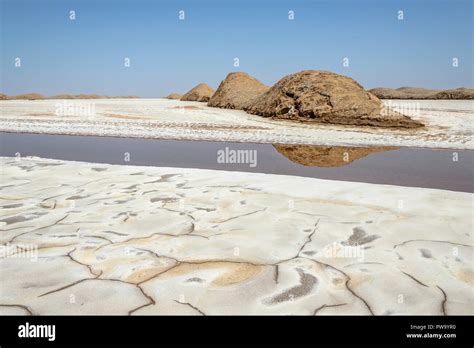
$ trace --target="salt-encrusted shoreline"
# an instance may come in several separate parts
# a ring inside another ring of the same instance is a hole
[[[202,103],[162,99],[104,99],[102,100],[54,100],[24,101],[10,100],[1,102],[0,131],[51,134],[105,136],[166,139],[171,140],[195,140],[262,143],[328,145],[333,146],[392,146],[461,149],[474,149],[474,108],[471,101],[384,101],[391,106],[402,104],[410,110],[416,112],[411,117],[426,124],[427,128],[410,130],[308,124],[272,120],[248,114],[243,111],[211,108]],[[85,105],[85,114],[81,116],[57,116],[58,107],[66,108],[67,105],[74,105],[76,113]],[[86,113],[92,109],[93,113]]]
[[[474,314],[474,285],[472,219],[472,194],[440,190],[336,181],[277,175],[207,170],[110,165],[30,158],[4,158],[0,159],[2,167],[0,241],[3,252],[21,246],[16,253],[0,255],[0,313],[5,314],[295,314],[309,315],[334,314]]]

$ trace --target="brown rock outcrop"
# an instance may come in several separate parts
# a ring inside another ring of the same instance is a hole
[[[249,113],[272,118],[293,120],[307,122],[364,126],[415,128],[423,126],[423,124],[392,110],[388,110],[376,96],[364,90],[362,86],[352,79],[348,77],[325,71],[306,70],[295,74],[289,75],[281,79],[270,89],[243,109]]]
[[[250,104],[250,103],[269,89],[269,87],[265,85],[258,80],[243,72],[234,72],[228,74],[226,78],[222,81],[214,94],[210,99],[207,106],[233,109],[243,109]]]
[[[196,86],[185,94],[181,99],[183,101],[189,101],[208,102],[211,97],[214,93],[214,91],[211,87],[204,83],[200,83],[200,84]]]
[[[180,100],[183,96],[181,94],[175,93],[171,93],[173,94],[169,94],[166,98],[167,99],[176,100]]]

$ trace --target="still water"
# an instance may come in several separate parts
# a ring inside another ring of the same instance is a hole
[[[211,169],[301,176],[328,179],[442,189],[457,191],[474,192],[474,151],[464,150],[442,150],[411,148],[360,148],[295,145],[282,145],[192,141],[179,141],[144,139],[83,136],[48,135],[17,133],[0,133],[0,156],[35,156],[55,159],[114,164]],[[240,159],[246,159],[245,163],[232,163],[232,154],[240,150]]]

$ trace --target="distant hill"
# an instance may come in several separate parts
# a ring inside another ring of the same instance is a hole
[[[102,96],[94,94],[82,94],[76,95],[64,94],[47,97],[37,93],[30,93],[13,96],[10,96],[0,93],[0,100],[33,100],[56,99],[66,100],[75,99],[100,99],[123,98],[140,98],[137,96],[112,96],[114,97],[106,96]]]
[[[39,100],[44,99],[46,98],[42,95],[37,93],[26,93],[28,94],[23,94],[11,97],[12,96],[6,96],[6,99],[10,99],[25,100]]]
[[[375,88],[368,91],[381,99],[453,99],[474,99],[474,89],[463,88],[443,90],[439,90],[423,88],[409,87],[401,87],[396,89],[388,88]]]

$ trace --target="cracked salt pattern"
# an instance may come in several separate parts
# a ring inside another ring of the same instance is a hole
[[[376,314],[474,314],[474,285],[472,225],[472,194],[448,191],[275,175],[193,169],[126,166],[73,162],[32,158],[0,158],[2,168],[0,242],[4,245],[35,245],[38,249],[37,261],[23,257],[3,256],[0,260],[0,314],[178,314],[201,315],[226,314]],[[345,246],[362,253],[355,255],[340,255],[336,252]]]

